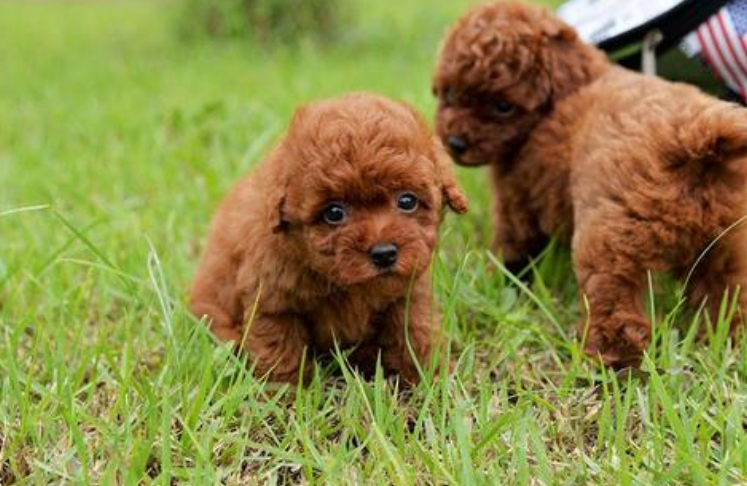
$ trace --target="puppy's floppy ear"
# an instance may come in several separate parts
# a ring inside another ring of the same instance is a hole
[[[608,64],[607,57],[595,48],[587,45],[578,35],[574,28],[564,22],[548,11],[544,11],[542,17],[538,22],[540,33],[543,40],[541,50],[544,61],[544,70],[550,81],[553,100],[561,99],[590,81],[596,74],[601,72]]]
[[[274,224],[273,233],[287,233],[294,224],[294,219],[288,206],[289,193],[292,188],[292,181],[298,178],[298,166],[291,162],[298,159],[300,155],[292,148],[304,145],[297,140],[300,135],[302,141],[304,136],[298,134],[303,132],[303,127],[311,109],[309,105],[303,105],[296,109],[291,120],[288,132],[278,145],[271,156],[273,159],[272,163],[277,169],[274,182],[275,188],[272,194],[271,208],[274,212],[273,216]]]
[[[287,217],[286,210],[286,197],[283,192],[277,200],[276,209],[277,218],[275,226],[273,226],[273,233],[282,233],[287,232],[290,227],[290,222]]]
[[[539,28],[542,33],[548,40],[558,42],[575,41],[578,37],[577,33],[573,28],[561,21],[551,14],[545,11],[542,19],[538,23]]]
[[[273,233],[280,233],[287,232],[291,226],[291,219],[288,213],[288,196],[290,176],[288,165],[282,162],[288,158],[287,152],[284,148],[284,140],[279,146],[275,148],[266,164],[268,166],[272,166],[276,169],[267,183],[272,188],[268,195],[267,219],[272,227]]]
[[[438,138],[433,137],[435,149],[435,158],[436,170],[441,186],[444,205],[448,205],[455,213],[462,214],[468,212],[468,201],[466,196],[458,186],[450,157],[448,155],[441,142]]]

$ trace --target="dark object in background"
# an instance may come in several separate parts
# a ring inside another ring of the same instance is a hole
[[[240,38],[244,37],[263,44],[296,44],[300,41],[310,39],[318,41],[327,41],[335,37],[344,23],[349,2],[342,0],[181,0],[178,5],[181,10],[178,21],[180,31],[186,37]]]
[[[693,31],[726,4],[729,0],[605,0],[570,0],[558,9],[559,16],[578,28],[583,37],[608,53],[616,53],[627,50],[623,56],[623,60],[634,58],[638,52],[630,46],[642,45],[646,35],[653,31],[657,31],[661,34],[656,46],[657,53],[661,54],[678,45],[683,38]],[[585,16],[584,10],[590,11]]]
[[[681,49],[671,49],[659,58],[659,75],[664,78],[669,80],[688,83],[699,87],[708,93],[725,100],[744,103],[738,94],[733,91],[706,66],[702,61],[688,57]]]
[[[694,84],[717,96],[735,101],[747,102],[747,44],[744,39],[747,29],[747,0],[570,0],[559,8],[559,15],[578,29],[582,37],[598,46],[624,66],[662,76],[667,79]],[[683,53],[677,46],[681,46],[688,56]]]

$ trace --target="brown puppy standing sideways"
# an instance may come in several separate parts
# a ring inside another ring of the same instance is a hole
[[[410,348],[421,365],[426,366],[438,338],[438,316],[431,299],[429,268],[445,206],[461,214],[467,210],[467,201],[457,186],[448,157],[419,114],[405,104],[368,94],[353,94],[338,99],[316,102],[298,110],[284,139],[260,165],[231,191],[214,217],[206,249],[191,292],[191,312],[200,317],[206,316],[214,333],[222,340],[235,341],[256,365],[256,373],[276,381],[294,381],[310,371],[301,367],[305,351],[357,347],[350,360],[367,371],[374,367],[379,351],[384,368],[413,383],[419,379]],[[306,364],[313,357],[306,352]]]
[[[747,213],[747,110],[706,96],[695,88],[637,74],[612,65],[602,52],[580,40],[574,30],[541,7],[508,1],[482,4],[470,10],[453,27],[442,46],[434,78],[434,91],[439,99],[437,130],[458,163],[472,166],[490,164],[495,192],[496,247],[510,268],[520,268],[538,253],[552,234],[571,245],[576,278],[590,306],[590,317],[579,326],[586,335],[586,351],[613,366],[638,365],[651,335],[651,325],[643,310],[642,300],[649,272],[669,271],[684,279],[709,244]],[[740,289],[739,310],[731,328],[742,322],[747,303],[747,235],[743,224],[727,232],[697,265],[686,288],[693,306],[707,300],[707,307],[714,316],[725,292]]]

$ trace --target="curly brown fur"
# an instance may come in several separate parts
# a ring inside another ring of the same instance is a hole
[[[747,111],[706,96],[694,88],[640,75],[611,65],[600,51],[580,41],[574,30],[541,8],[517,2],[494,2],[475,7],[456,23],[444,42],[435,72],[434,91],[439,99],[437,130],[458,163],[474,166],[490,164],[495,192],[496,247],[510,268],[520,267],[539,252],[552,234],[571,245],[576,276],[590,307],[586,351],[613,366],[637,365],[651,336],[651,324],[643,313],[641,298],[648,271],[670,271],[685,276],[708,245],[747,212]],[[729,232],[699,265],[689,286],[690,299],[699,306],[706,297],[713,315],[727,288],[733,292],[747,283],[747,232],[739,228]],[[747,290],[739,298],[741,312],[747,309]]]
[[[213,221],[204,257],[198,270],[191,293],[191,311],[199,317],[208,316],[212,330],[220,339],[236,341],[256,365],[256,373],[277,381],[295,381],[310,369],[300,369],[305,350],[360,347],[351,358],[363,368],[372,368],[380,351],[383,367],[413,383],[419,377],[406,342],[406,334],[419,364],[427,364],[437,336],[438,315],[431,302],[429,267],[445,205],[462,214],[467,208],[467,201],[457,186],[448,157],[419,114],[404,104],[369,94],[355,94],[311,104],[297,111],[285,138],[254,172],[235,187],[222,204]],[[398,260],[374,264],[373,248],[383,244],[396,245]],[[400,208],[403,193],[418,198],[415,210]],[[342,210],[343,221],[332,220],[327,210],[338,216]]]

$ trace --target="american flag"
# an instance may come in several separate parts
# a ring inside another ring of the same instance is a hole
[[[695,31],[686,38],[683,44],[684,51],[693,56],[701,58],[731,89],[740,95],[743,100],[747,103],[747,0],[734,0],[728,4]]]

